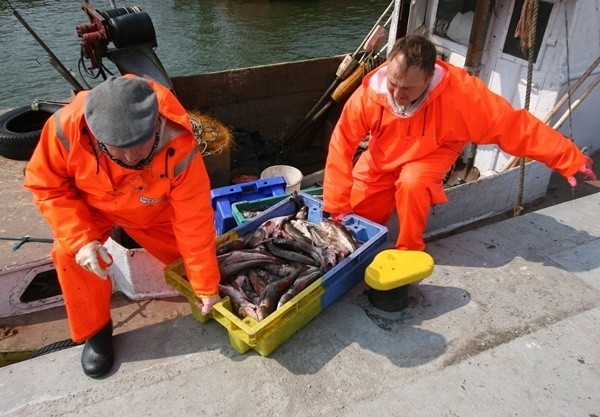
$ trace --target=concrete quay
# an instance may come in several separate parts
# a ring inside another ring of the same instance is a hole
[[[227,416],[236,415],[280,416],[364,416],[374,412],[390,416],[600,416],[600,238],[600,192],[591,195],[430,242],[427,249],[437,262],[433,275],[411,288],[409,308],[393,314],[374,309],[367,301],[363,282],[358,284],[266,358],[252,351],[240,355],[230,346],[226,330],[213,320],[201,325],[190,313],[116,334],[115,338],[116,360],[113,372],[103,379],[93,380],[82,374],[80,363],[81,345],[0,368],[0,416],[160,416],[185,415]]]

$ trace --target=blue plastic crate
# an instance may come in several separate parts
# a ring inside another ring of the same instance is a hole
[[[365,243],[341,263],[337,265],[325,274],[323,282],[325,289],[325,293],[321,300],[322,309],[325,309],[356,284],[364,279],[365,268],[372,262],[380,247],[387,241],[387,228],[363,218],[355,215],[350,215],[343,219],[342,223],[352,234],[356,239]]]
[[[378,250],[386,241],[388,232],[386,227],[378,224],[356,215],[351,214],[344,218],[342,224],[347,227],[355,238],[363,243],[358,249],[343,261],[323,275],[322,280],[325,292],[321,300],[321,305],[324,310],[346,292],[364,278],[364,272],[369,263],[373,260]],[[292,199],[288,198],[271,207],[258,216],[244,223],[231,231],[239,237],[251,233],[267,220],[275,217],[289,215],[295,212],[296,206]],[[299,195],[308,208],[308,222],[319,223],[324,219],[323,206],[323,201],[306,193],[300,192]]]
[[[211,201],[212,207],[215,213],[215,228],[218,236],[237,226],[237,223],[233,215],[231,207],[233,203],[240,201],[251,201],[268,197],[276,196],[285,194],[286,183],[284,176],[264,179],[228,186],[217,188],[211,190]]]

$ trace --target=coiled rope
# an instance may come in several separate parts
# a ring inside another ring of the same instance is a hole
[[[207,156],[213,154],[218,154],[228,151],[233,145],[233,135],[232,130],[219,121],[208,115],[192,109],[188,113],[198,148],[203,156]]]

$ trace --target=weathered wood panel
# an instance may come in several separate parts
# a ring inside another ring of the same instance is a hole
[[[335,72],[341,60],[341,56],[263,66],[173,78],[174,89],[178,97],[186,108],[199,110],[211,114],[222,122],[233,127],[259,132],[275,142],[280,142],[291,133],[300,121],[335,79]]]

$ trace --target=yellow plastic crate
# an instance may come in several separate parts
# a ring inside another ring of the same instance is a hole
[[[251,318],[240,319],[233,311],[228,297],[215,304],[210,315],[203,316],[196,304],[196,297],[186,276],[184,265],[181,259],[165,268],[165,281],[189,300],[193,315],[199,322],[203,323],[213,318],[227,329],[231,346],[242,355],[252,348],[262,356],[267,356],[271,353],[358,282],[364,278],[364,270],[376,253],[376,249],[386,241],[387,231],[385,227],[351,214],[344,221],[355,236],[365,243],[346,259],[337,265],[296,296],[259,323]],[[252,220],[217,238],[217,245],[252,232],[266,219],[291,214],[291,210],[295,210],[295,204],[289,198],[272,207]],[[309,208],[309,221],[317,222],[322,219],[322,202],[309,195],[299,194]]]
[[[185,278],[182,261],[178,261],[165,269],[166,281],[189,300],[193,315],[199,321],[203,323],[213,318],[227,329],[231,346],[240,353],[245,353],[252,348],[262,356],[267,356],[298,331],[321,312],[321,299],[325,291],[320,278],[287,303],[260,322],[250,318],[240,319],[232,310],[230,300],[226,297],[214,305],[211,315],[203,316],[195,303],[195,296],[190,284]]]
[[[212,316],[212,314],[206,315],[202,315],[202,314],[196,303],[197,298],[194,293],[189,282],[181,277],[185,277],[185,271],[182,260],[168,266],[165,270],[165,278],[166,282],[182,295],[188,299],[193,316],[200,322],[203,323],[207,322]]]

